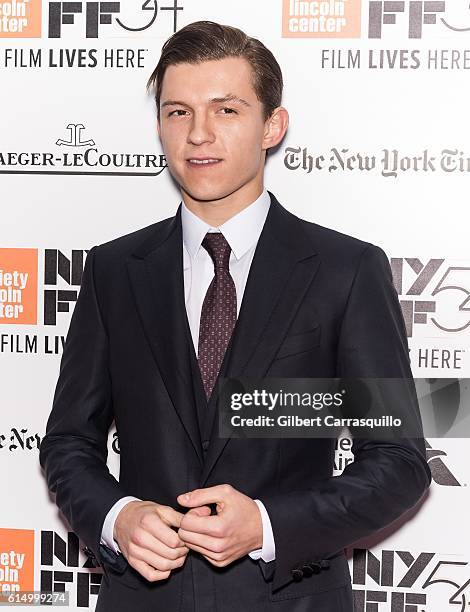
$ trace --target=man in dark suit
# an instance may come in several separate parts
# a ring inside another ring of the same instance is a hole
[[[126,610],[213,611],[352,612],[351,580],[344,548],[393,521],[418,502],[431,482],[422,438],[391,440],[353,439],[354,460],[340,476],[333,477],[334,439],[258,439],[218,437],[215,387],[219,377],[304,377],[308,378],[367,377],[411,378],[405,328],[387,257],[379,247],[301,219],[287,211],[262,185],[267,150],[281,142],[288,125],[287,111],[281,106],[282,76],[276,60],[264,46],[237,29],[199,21],[177,32],[165,45],[151,81],[156,87],[158,129],[171,173],[181,189],[182,201],[175,216],[89,250],[80,295],[70,324],[52,409],[39,455],[50,490],[56,493],[56,503],[86,546],[84,551],[104,572],[96,610],[117,612]],[[108,430],[114,418],[119,437],[120,476],[117,482],[106,467]],[[420,422],[415,395],[408,405],[410,416]]]

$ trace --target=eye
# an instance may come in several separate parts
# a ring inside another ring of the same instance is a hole
[[[237,111],[235,109],[228,107],[224,107],[220,110],[225,111],[229,111],[222,114],[237,114]]]
[[[168,113],[168,118],[176,114],[174,113],[185,113],[186,111],[182,109],[177,109]],[[178,114],[175,116],[183,116],[179,114]]]

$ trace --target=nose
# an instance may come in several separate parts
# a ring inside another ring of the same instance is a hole
[[[188,144],[200,145],[209,142],[214,142],[215,136],[209,117],[204,113],[196,113],[195,111],[191,122],[187,140]]]

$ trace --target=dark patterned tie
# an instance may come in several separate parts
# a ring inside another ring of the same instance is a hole
[[[198,361],[207,398],[209,400],[223,360],[225,352],[233,331],[237,316],[237,302],[235,285],[229,271],[229,261],[231,249],[223,234],[219,233],[207,233],[202,243],[203,247],[207,250],[213,261],[215,275],[209,286],[204,299],[201,311],[198,347]]]

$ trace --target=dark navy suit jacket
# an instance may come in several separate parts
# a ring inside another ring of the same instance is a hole
[[[96,610],[103,611],[139,610],[240,612],[245,610],[293,612],[352,612],[351,580],[344,548],[394,521],[421,498],[431,481],[422,438],[389,440],[353,439],[354,462],[333,478],[334,439],[258,439],[218,438],[214,396],[207,405],[187,320],[184,299],[180,206],[175,216],[91,249],[87,257],[80,294],[71,320],[52,409],[39,455],[50,490],[56,494],[56,503],[86,547],[85,551],[104,571]],[[229,377],[381,377],[412,378],[405,327],[387,256],[379,247],[291,215],[271,193],[271,205],[253,258],[237,323],[219,375]],[[173,571],[166,581],[149,583],[125,561],[99,542],[106,513],[121,496],[130,495],[178,508],[176,498],[181,492],[228,482],[250,497],[262,499],[271,520],[277,559],[267,564],[247,556],[224,568],[216,568],[191,550],[182,568]],[[106,464],[108,429],[115,419],[120,448],[120,481],[111,476]],[[417,401],[410,402],[409,412],[419,420]]]

